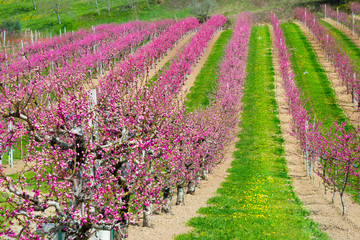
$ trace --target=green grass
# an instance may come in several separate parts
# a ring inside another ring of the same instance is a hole
[[[142,20],[151,21],[169,18],[183,18],[190,14],[188,8],[171,8],[166,4],[156,5],[150,0],[150,8],[147,4],[145,0],[136,1],[136,6],[130,9],[130,1],[122,0],[112,1],[111,9],[108,13],[106,1],[98,0],[100,4],[100,16],[96,10],[95,5],[88,0],[75,0],[61,1],[67,3],[60,14],[62,24],[59,25],[55,14],[40,4],[40,1],[36,0],[39,8],[35,11],[31,1],[27,0],[0,0],[0,22],[12,20],[20,22],[23,29],[27,28],[39,30],[46,33],[59,34],[59,30],[66,27],[67,31],[76,30],[80,28],[89,28],[93,25],[115,22],[125,22],[135,20]]]
[[[21,148],[20,139],[16,146],[13,147],[13,158],[14,162],[21,159]],[[22,143],[23,157],[25,158],[28,151],[27,150],[28,141],[28,137],[24,137],[23,139],[22,137]],[[6,152],[3,156],[3,165],[5,165],[9,164],[8,161],[8,152]]]
[[[209,56],[197,77],[194,83],[194,86],[191,87],[188,94],[187,93],[185,104],[189,111],[193,111],[195,109],[199,107],[206,107],[209,103],[210,99],[209,98],[213,90],[216,86],[218,67],[222,58],[225,47],[232,34],[232,30],[227,30],[222,32],[220,36],[216,42]]]
[[[149,0],[150,6],[149,8],[145,0],[140,0],[136,1],[136,8],[130,8],[130,0],[111,0],[112,4],[110,13],[107,10],[107,0],[97,0],[100,4],[100,15],[97,13],[94,0],[62,0],[62,3],[68,2],[67,6],[62,8],[61,17],[62,24],[58,25],[56,15],[49,10],[45,11],[40,2],[46,3],[51,0],[36,0],[38,6],[38,10],[34,10],[31,0],[0,0],[0,23],[5,20],[13,20],[20,21],[23,29],[27,28],[40,30],[47,33],[58,34],[60,29],[66,27],[68,31],[75,30],[79,28],[87,28],[101,23],[118,22],[124,22],[132,20],[146,20],[150,21],[168,18],[181,18],[192,15],[189,6],[193,0],[163,0],[161,5],[155,5],[153,0]],[[300,6],[305,6],[311,9],[318,9],[319,2],[311,0],[270,0],[266,1],[260,0],[245,0],[241,1],[233,0],[217,0],[215,9],[210,14],[222,14],[229,18],[230,22],[234,22],[238,13],[245,11],[252,11],[255,15],[255,20],[259,22],[268,22],[268,15],[270,11],[275,12],[279,18],[289,20],[293,19],[293,8]]]
[[[337,41],[341,47],[354,62],[355,69],[359,72],[360,72],[360,49],[342,32],[328,23],[324,21],[320,20],[320,23],[328,29],[330,33]]]
[[[348,121],[342,109],[337,105],[335,92],[334,92],[325,72],[318,61],[316,56],[305,36],[297,25],[293,23],[285,23],[280,25],[285,37],[286,43],[291,51],[291,61],[293,70],[295,74],[295,79],[297,86],[301,91],[303,101],[307,101],[305,106],[314,119],[316,113],[316,120],[322,121],[325,128],[331,127],[333,122],[335,121],[339,123]]]
[[[267,25],[252,28],[249,46],[249,54],[247,64],[248,75],[246,79],[243,100],[243,108],[241,130],[239,134],[239,140],[236,144],[237,149],[234,153],[235,158],[229,170],[229,174],[221,188],[217,190],[217,195],[208,201],[208,206],[201,208],[198,212],[203,216],[190,219],[189,225],[193,227],[193,231],[176,237],[177,240],[190,239],[298,239],[328,239],[326,235],[318,230],[317,226],[312,220],[308,218],[309,214],[302,206],[292,189],[290,179],[287,175],[286,163],[282,146],[283,139],[281,137],[274,90],[274,75],[272,63],[270,38]]]

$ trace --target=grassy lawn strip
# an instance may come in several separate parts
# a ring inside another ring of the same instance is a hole
[[[190,89],[188,95],[187,93],[185,104],[189,111],[193,111],[195,109],[199,107],[206,107],[209,103],[209,97],[213,90],[216,85],[217,75],[218,68],[223,55],[224,49],[229,39],[232,34],[232,30],[223,31],[212,49],[212,51],[206,61],[200,72],[196,78],[194,85]]]
[[[330,24],[324,21],[320,20],[320,23],[324,26],[329,30],[331,35],[337,40],[341,47],[348,55],[354,62],[355,69],[359,72],[360,72],[360,64],[359,66],[360,60],[360,49],[342,32],[334,27]]]
[[[239,140],[236,145],[237,151],[233,153],[235,158],[229,171],[229,175],[221,188],[217,190],[217,195],[208,201],[209,206],[201,208],[198,212],[204,216],[190,219],[189,225],[193,227],[193,232],[175,237],[177,240],[188,239],[328,239],[326,235],[317,229],[317,225],[308,217],[309,213],[304,209],[292,190],[291,181],[287,175],[286,163],[282,146],[283,139],[281,137],[274,90],[274,74],[272,66],[271,47],[270,37],[267,26],[253,27],[250,39],[247,67],[248,75],[246,79],[243,100],[243,108],[241,130],[239,134]]]
[[[291,61],[295,76],[295,80],[298,87],[301,90],[304,101],[307,101],[306,104],[307,109],[314,118],[316,113],[316,120],[320,120],[326,128],[330,127],[334,121],[341,122],[346,122],[348,121],[342,109],[337,105],[335,92],[334,92],[324,70],[322,68],[311,46],[305,36],[297,25],[293,23],[285,23],[280,25],[285,37],[286,43],[291,51]]]

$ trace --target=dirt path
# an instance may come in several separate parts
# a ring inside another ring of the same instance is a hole
[[[142,227],[142,223],[140,222],[139,226],[130,225],[129,232],[129,240],[140,240],[144,239],[151,240],[165,240],[170,239],[179,234],[186,233],[191,229],[185,225],[192,217],[199,216],[196,212],[201,207],[206,206],[206,201],[210,198],[214,196],[221,183],[227,175],[226,170],[229,168],[233,158],[232,154],[235,150],[235,143],[237,140],[236,138],[229,147],[225,149],[225,161],[220,165],[216,167],[210,175],[208,181],[202,181],[200,187],[196,189],[195,195],[185,195],[185,206],[181,206],[175,205],[175,198],[173,198],[172,210],[173,214],[164,214],[160,212],[156,212],[153,217],[154,228],[146,228]],[[186,81],[181,91],[182,98],[184,97],[193,84],[196,78],[207,59],[215,43],[219,37],[222,31],[218,31],[208,45],[204,53],[196,65]]]
[[[357,112],[352,99],[351,94],[347,93],[346,87],[342,85],[339,75],[335,72],[335,68],[331,64],[331,62],[327,59],[325,54],[320,45],[316,40],[308,29],[302,24],[298,22],[295,22],[300,28],[302,30],[314,51],[316,55],[318,60],[325,72],[330,82],[332,87],[334,90],[336,95],[337,103],[343,110],[350,122],[354,127],[358,126],[360,122],[360,112]]]
[[[170,50],[168,54],[163,57],[157,64],[155,67],[155,68],[150,69],[150,70],[147,75],[146,79],[151,79],[156,73],[158,71],[165,66],[165,64],[177,54],[181,48],[183,48],[186,43],[197,33],[195,32],[189,34],[177,43],[175,47]]]
[[[360,239],[360,206],[352,201],[348,196],[345,196],[345,200],[348,210],[346,216],[342,216],[342,207],[338,195],[335,200],[335,204],[331,203],[332,194],[328,191],[328,193],[324,195],[324,188],[317,176],[312,179],[306,176],[306,169],[302,159],[296,138],[290,134],[292,117],[288,112],[288,106],[285,100],[285,91],[281,84],[282,79],[280,75],[277,54],[273,46],[273,63],[275,71],[275,87],[276,99],[278,106],[280,125],[284,142],[285,157],[286,157],[288,169],[288,175],[292,178],[294,189],[299,199],[310,212],[310,217],[319,224],[321,230],[325,232],[332,238],[336,240],[351,240]],[[269,26],[271,37],[273,37],[273,28]]]
[[[328,23],[332,25],[335,28],[339,30],[345,34],[356,46],[360,48],[360,37],[355,32],[355,35],[353,35],[352,29],[348,28],[348,27],[341,23],[337,24],[337,22],[330,18],[325,18],[327,19],[321,19]]]
[[[193,32],[186,35],[186,36],[176,43],[176,46],[171,49],[168,54],[163,57],[162,58],[158,63],[156,67],[150,70],[147,76],[147,79],[151,79],[156,73],[158,71],[171,59],[175,56],[180,49],[195,35],[195,32]],[[24,161],[16,160],[18,161],[14,161],[13,168],[10,168],[9,165],[4,165],[3,168],[6,175],[10,175],[18,173],[22,171],[27,166]],[[99,79],[100,79],[105,76],[111,71],[107,70],[99,77],[92,80],[92,84],[86,86],[86,89],[91,89],[96,87],[99,83]]]

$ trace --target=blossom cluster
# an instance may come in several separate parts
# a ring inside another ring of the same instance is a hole
[[[349,4],[351,12],[357,15],[360,14],[360,3],[356,2],[353,2],[349,3]]]

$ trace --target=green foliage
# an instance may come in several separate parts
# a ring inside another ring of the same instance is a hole
[[[217,195],[208,201],[208,206],[201,208],[198,212],[203,216],[190,219],[189,225],[194,229],[191,233],[177,236],[176,240],[192,239],[329,239],[326,235],[318,229],[317,225],[309,218],[309,213],[302,207],[291,186],[291,181],[287,174],[286,162],[284,158],[284,151],[282,145],[283,139],[279,136],[280,130],[274,91],[274,74],[272,64],[270,35],[267,26],[259,26],[252,29],[249,47],[249,54],[247,64],[247,74],[243,99],[243,110],[239,137],[234,154],[235,159],[232,163],[232,167],[228,170],[229,174],[221,188],[217,190]]]
[[[196,16],[196,17],[199,21],[201,23],[205,22],[208,18],[211,12],[215,9],[216,5],[216,1],[214,0],[193,0],[190,6],[190,10],[192,14],[192,15]]]
[[[57,18],[55,13],[44,7],[46,5],[37,0],[38,6],[37,11],[33,8],[32,1],[26,0],[0,0],[0,22],[9,20],[14,21],[19,21],[22,27],[45,32],[48,34],[59,34],[59,30],[66,27],[67,31],[76,30],[80,28],[91,28],[92,25],[104,24],[114,22],[120,23],[134,20],[155,21],[168,18],[183,18],[191,14],[188,8],[179,9],[175,7],[170,8],[167,3],[158,5],[156,1],[149,1],[150,5],[148,5],[146,0],[139,0],[132,6],[129,0],[112,0],[110,13],[108,10],[106,1],[99,0],[99,8],[96,8],[94,1],[84,0],[77,0],[67,1],[66,8],[60,9],[61,26],[58,23]]]
[[[330,128],[335,120],[339,123],[348,121],[342,109],[337,105],[335,93],[329,81],[325,72],[318,61],[316,56],[311,46],[305,36],[297,25],[293,23],[285,23],[280,25],[285,37],[286,43],[291,51],[291,61],[295,76],[296,85],[301,89],[303,101],[307,101],[306,104],[307,109],[314,118],[316,114],[316,120],[320,120],[325,128]]]
[[[206,107],[209,103],[210,99],[209,98],[213,91],[216,86],[216,81],[217,77],[218,67],[221,61],[223,54],[224,48],[229,39],[232,34],[232,30],[227,30],[222,32],[220,36],[216,42],[210,54],[195,81],[193,87],[191,87],[189,92],[186,97],[186,101],[185,104],[189,111],[193,111],[195,109],[199,107]]]
[[[19,33],[19,32],[21,28],[20,22],[18,21],[7,20],[3,21],[0,25],[0,30],[4,30],[10,33]]]

